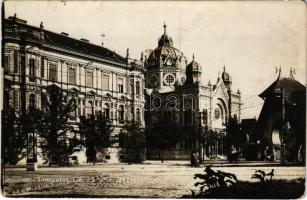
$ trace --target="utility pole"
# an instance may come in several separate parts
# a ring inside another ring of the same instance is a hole
[[[204,136],[207,132],[207,110],[205,109],[202,110],[204,111],[199,111],[198,116],[199,120],[198,118],[199,125],[198,123],[199,140],[199,151],[200,159],[200,163],[203,163],[204,161],[204,154],[205,156],[204,147],[204,141],[202,141],[206,138]],[[205,131],[203,134],[202,125],[202,121],[204,122],[205,126]]]
[[[281,137],[282,135],[281,140],[281,161],[283,165],[285,162],[285,143],[284,139],[285,133],[285,123],[286,125],[285,118],[285,99],[284,88],[281,88],[281,92],[282,108],[282,128]]]

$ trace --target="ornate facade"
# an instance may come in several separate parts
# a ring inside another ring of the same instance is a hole
[[[158,42],[158,47],[145,56],[142,54],[140,61],[130,59],[128,48],[126,58],[102,46],[92,44],[86,39],[73,39],[66,33],[59,34],[45,29],[42,22],[39,27],[28,25],[26,21],[14,16],[4,20],[3,60],[4,70],[4,109],[10,107],[15,109],[18,115],[24,113],[31,106],[42,110],[44,106],[42,99],[46,92],[46,87],[53,84],[61,88],[65,94],[65,99],[76,98],[78,105],[77,110],[71,114],[69,121],[78,131],[79,117],[94,114],[103,111],[109,119],[115,131],[111,136],[115,138],[127,121],[137,120],[148,127],[161,115],[167,112],[171,120],[175,121],[179,128],[194,124],[205,126],[216,133],[225,134],[225,124],[229,118],[236,116],[240,121],[240,111],[241,101],[240,92],[234,93],[232,89],[232,78],[226,71],[225,66],[223,73],[219,75],[215,84],[204,84],[202,75],[205,70],[193,57],[190,63],[181,51],[174,47],[172,39],[166,34],[166,25],[164,25],[164,32]],[[201,149],[197,141],[191,142],[183,141],[178,143],[174,149],[169,152],[167,157],[174,159],[189,159],[191,150]],[[159,109],[146,111],[148,119],[145,125],[145,87],[149,94],[147,99],[159,95],[164,103],[170,100],[174,102],[175,97],[175,109],[171,110]],[[202,149],[203,154],[209,156],[223,155],[223,143],[218,140],[207,149]],[[118,161],[118,148],[109,148],[110,160]],[[156,158],[156,152],[149,149],[148,158]],[[69,133],[67,137],[80,137],[77,131]],[[205,120],[200,120],[199,115],[204,110],[206,114]]]
[[[127,121],[135,120],[144,122],[144,72],[143,63],[139,61],[129,59],[129,53],[127,49],[127,56],[123,57],[116,53],[102,46],[92,44],[86,39],[76,39],[72,38],[66,33],[59,34],[44,29],[43,23],[38,27],[28,25],[26,21],[18,18],[15,16],[4,20],[3,26],[4,34],[3,43],[4,49],[3,53],[4,77],[4,109],[11,107],[15,109],[19,115],[26,111],[30,105],[42,110],[43,104],[42,97],[46,91],[47,86],[54,84],[63,89],[65,95],[65,99],[69,99],[73,96],[77,99],[78,107],[75,113],[72,113],[69,122],[75,126],[78,131],[79,116],[84,116],[102,111],[106,114],[114,128],[114,138]],[[110,149],[112,156],[118,156]],[[67,135],[72,138],[75,133]]]
[[[240,121],[241,99],[239,89],[235,94],[232,89],[232,81],[231,77],[226,71],[225,66],[222,74],[218,76],[216,84],[203,84],[203,74],[205,70],[196,60],[193,54],[192,61],[188,63],[188,60],[181,51],[174,47],[172,39],[166,32],[166,25],[164,24],[164,32],[158,42],[158,47],[149,53],[148,58],[145,56],[145,67],[146,69],[145,82],[148,93],[147,101],[153,109],[149,109],[147,115],[149,118],[147,125],[151,126],[160,116],[165,114],[169,115],[169,120],[174,120],[179,127],[183,127],[195,124],[196,125],[207,126],[208,129],[216,133],[225,134],[225,125],[230,117],[235,117]],[[199,145],[197,141],[191,143],[186,141],[183,141],[178,143],[174,149],[166,153],[166,157],[170,159],[189,159],[191,151],[199,149]],[[223,142],[217,140],[206,149],[202,149],[203,157],[210,156],[212,157],[224,154]],[[158,158],[159,154],[155,149],[148,150],[149,158]],[[206,120],[200,120],[199,114],[204,111],[206,114],[202,118]],[[164,106],[170,102],[176,105],[167,108]]]

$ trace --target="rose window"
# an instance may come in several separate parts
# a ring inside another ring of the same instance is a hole
[[[167,85],[173,85],[175,83],[175,79],[174,75],[170,74],[166,75],[164,79],[164,83]]]
[[[150,85],[152,86],[156,86],[157,82],[158,84],[158,80],[157,76],[154,75],[150,77]]]

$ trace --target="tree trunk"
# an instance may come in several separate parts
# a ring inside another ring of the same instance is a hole
[[[164,154],[163,156],[164,150],[161,150],[161,163],[164,163]]]
[[[51,153],[49,151],[49,157],[48,155],[49,159],[49,167],[51,167]]]
[[[97,149],[95,146],[94,152],[93,165],[97,164],[96,163]]]

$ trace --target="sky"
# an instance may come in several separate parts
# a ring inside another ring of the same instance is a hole
[[[202,82],[207,84],[209,80],[214,84],[217,79],[218,74],[222,72],[224,64],[226,67],[226,71],[231,75],[233,83],[233,91],[240,89],[242,96],[242,113],[241,118],[247,118],[258,117],[263,103],[262,99],[257,96],[270,85],[279,76],[275,72],[275,68],[281,66],[282,76],[289,77],[290,67],[295,69],[295,79],[306,86],[306,8],[303,1],[228,1],[224,2],[216,1],[145,1],[76,1],[66,0],[66,3],[59,1],[5,1],[5,17],[11,16],[17,12],[17,17],[27,20],[30,25],[38,26],[42,20],[45,29],[59,33],[64,32],[77,39],[84,38],[89,39],[91,43],[100,45],[102,41],[101,33],[105,33],[104,46],[124,56],[128,47],[130,51],[130,57],[140,59],[141,52],[147,49],[155,49],[158,44],[158,39],[163,33],[163,22],[167,24],[167,34],[172,37],[174,46],[183,52],[190,62],[194,53],[195,59],[202,67]]]

